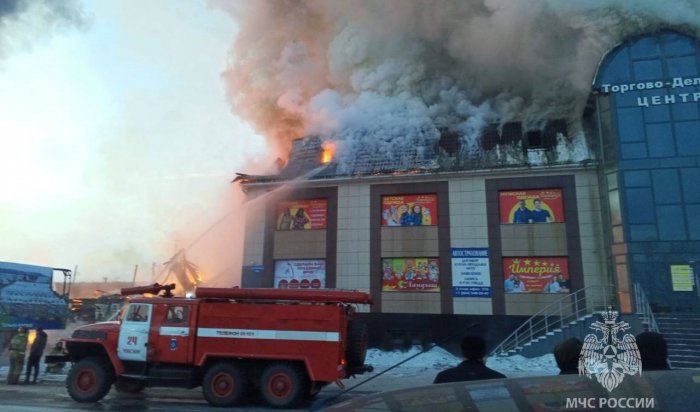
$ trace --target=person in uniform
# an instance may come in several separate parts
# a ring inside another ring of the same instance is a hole
[[[20,326],[17,333],[13,338],[10,343],[9,358],[10,356],[10,368],[7,377],[7,384],[10,385],[18,384],[24,363],[28,337],[26,327]]]

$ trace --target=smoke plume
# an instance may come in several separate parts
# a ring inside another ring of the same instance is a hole
[[[32,43],[43,38],[48,38],[56,32],[70,27],[83,28],[88,24],[86,16],[77,0],[0,0],[0,59],[16,49],[30,47]]]
[[[292,139],[318,133],[337,139],[346,153],[362,146],[384,151],[389,146],[430,142],[439,138],[441,128],[458,132],[468,147],[474,144],[485,124],[519,120],[527,127],[544,119],[563,118],[575,121],[579,118],[600,60],[615,46],[631,36],[662,28],[673,28],[695,33],[700,24],[699,1],[644,1],[470,0],[438,1],[373,0],[355,1],[289,0],[221,3],[240,23],[241,29],[232,51],[231,63],[225,75],[234,112],[250,121],[280,153],[286,153]]]

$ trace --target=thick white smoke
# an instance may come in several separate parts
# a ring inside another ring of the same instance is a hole
[[[399,145],[412,145],[438,139],[440,127],[458,132],[467,148],[474,147],[483,125],[516,119],[528,126],[549,118],[579,119],[600,59],[612,48],[628,37],[664,27],[694,32],[700,26],[699,1],[642,1],[478,0],[430,1],[376,0],[354,1],[291,0],[287,1],[217,2],[239,21],[241,28],[232,52],[231,65],[225,74],[234,112],[250,121],[282,154],[287,152],[291,139],[320,132],[338,139],[346,157],[359,147],[383,151]]]
[[[34,42],[51,37],[56,32],[69,27],[85,28],[88,20],[77,0],[63,0],[59,1],[49,0],[1,0],[0,5],[0,59],[11,52],[31,46]]]

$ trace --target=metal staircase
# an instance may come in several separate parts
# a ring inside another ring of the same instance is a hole
[[[580,324],[593,317],[595,313],[607,310],[608,306],[615,303],[613,286],[603,285],[605,286],[590,286],[564,296],[548,305],[532,316],[513,332],[491,352],[489,356],[508,356],[516,354],[537,342],[544,340],[553,335],[559,334],[564,330]]]
[[[635,300],[637,312],[636,312],[647,331],[659,332],[659,328],[653,312],[645,293],[640,284],[636,283],[634,285]]]

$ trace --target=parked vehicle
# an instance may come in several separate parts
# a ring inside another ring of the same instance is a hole
[[[257,391],[270,406],[281,408],[290,407],[315,394],[326,384],[334,382],[342,387],[341,379],[371,370],[364,362],[367,348],[366,327],[355,317],[357,304],[372,304],[370,294],[355,291],[221,288],[197,288],[194,298],[174,297],[171,292],[176,285],[154,285],[147,287],[122,289],[122,295],[151,293],[157,296],[130,298],[117,321],[86,325],[75,330],[71,338],[65,340],[66,360],[73,363],[66,382],[68,392],[73,399],[80,402],[95,402],[104,397],[113,385],[118,392],[137,392],[148,386],[196,388],[201,385],[204,398],[214,406],[229,406],[238,404],[253,391]]]
[[[66,290],[71,274],[71,270],[9,262],[0,262],[0,352],[8,345],[12,335],[22,326],[31,330],[41,326],[44,330],[59,329],[64,329],[69,315],[68,291]],[[64,276],[63,289],[60,294],[53,290],[53,278],[54,272],[61,272]]]

